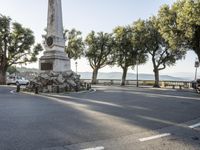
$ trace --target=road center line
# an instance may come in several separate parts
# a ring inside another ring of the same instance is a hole
[[[149,137],[139,139],[140,142],[143,142],[151,140],[160,138],[172,135],[169,133],[163,133],[165,134],[161,134]]]
[[[80,150],[104,150],[104,147],[98,147],[94,148],[82,149]]]
[[[200,126],[200,123],[195,124],[188,127],[191,128],[192,128],[192,129]]]

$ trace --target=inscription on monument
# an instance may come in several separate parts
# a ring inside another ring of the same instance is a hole
[[[41,63],[41,70],[53,70],[53,64],[51,63]]]

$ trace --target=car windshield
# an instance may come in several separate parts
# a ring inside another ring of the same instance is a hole
[[[15,77],[11,77],[13,76],[7,78],[9,79],[13,79],[14,81]]]
[[[18,77],[16,78],[21,80],[22,78],[23,77]]]

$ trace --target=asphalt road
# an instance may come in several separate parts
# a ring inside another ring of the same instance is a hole
[[[180,90],[156,90],[148,88],[122,87],[103,87],[98,86],[96,92],[86,93],[76,93],[61,95],[38,95],[40,96],[11,92],[14,89],[10,87],[0,87],[0,150],[77,150],[81,149],[102,150],[111,150],[158,149],[162,150],[169,149],[182,149],[200,150],[200,96],[192,91]]]

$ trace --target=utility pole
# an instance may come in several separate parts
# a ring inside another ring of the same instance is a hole
[[[78,62],[75,62],[76,69],[76,73],[77,75],[77,70]]]
[[[195,82],[197,79],[197,74],[198,68],[200,65],[198,59],[196,59],[195,64]]]

